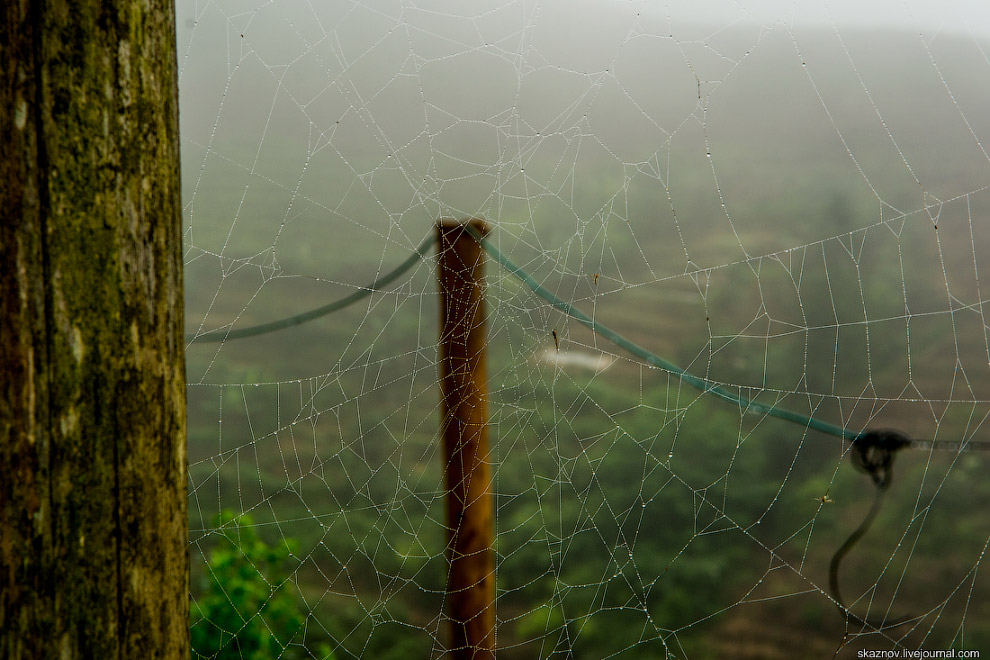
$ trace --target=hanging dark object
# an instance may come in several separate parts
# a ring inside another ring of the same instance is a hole
[[[872,524],[880,509],[885,495],[891,483],[893,462],[897,451],[912,444],[910,438],[897,431],[890,430],[864,431],[854,439],[851,450],[853,464],[859,470],[869,475],[877,489],[871,508],[863,520],[834,554],[831,560],[829,570],[829,579],[831,592],[841,614],[848,621],[875,630],[896,627],[913,620],[913,617],[877,620],[860,618],[853,614],[845,604],[840,592],[838,576],[840,565],[843,559],[866,533]]]

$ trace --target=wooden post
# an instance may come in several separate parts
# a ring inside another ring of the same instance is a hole
[[[479,219],[460,223],[442,219],[438,225],[438,273],[441,296],[440,315],[440,339],[441,431],[444,449],[449,571],[447,595],[448,613],[452,630],[450,647],[452,660],[489,660],[495,657],[495,587],[493,513],[490,458],[487,425],[486,331],[483,284],[484,256],[481,245],[463,227],[468,223],[482,235],[487,234],[487,225]]]
[[[74,0],[70,2],[3,2],[0,9],[0,657],[6,660],[110,658],[189,659],[188,541],[181,212],[174,9],[173,0]]]

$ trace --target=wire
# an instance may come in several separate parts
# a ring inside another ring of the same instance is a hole
[[[860,433],[783,408],[758,402],[746,397],[732,393],[720,385],[697,376],[640,346],[588,316],[543,287],[530,275],[511,261],[470,225],[465,225],[466,229],[484,248],[488,254],[535,293],[556,308],[628,352],[650,364],[673,374],[692,387],[738,406],[746,411],[768,415],[850,441],[855,440]]]
[[[353,304],[390,284],[411,268],[417,262],[422,259],[435,243],[437,239],[432,234],[424,240],[413,254],[392,271],[380,277],[370,284],[341,299],[324,306],[290,317],[276,321],[231,331],[220,329],[209,331],[198,335],[188,334],[185,338],[188,343],[214,343],[260,335],[302,324],[340,310]]]
[[[893,463],[896,451],[911,445],[911,440],[906,436],[896,431],[883,430],[864,432],[854,441],[852,447],[852,459],[855,467],[869,475],[877,488],[871,508],[861,523],[837,550],[830,561],[829,572],[829,581],[832,595],[840,612],[844,618],[863,627],[878,630],[896,627],[915,620],[915,617],[905,617],[889,620],[876,620],[868,618],[861,618],[853,614],[844,603],[839,586],[839,569],[843,559],[868,531],[879,511],[892,480]]]
[[[464,228],[498,263],[545,301],[598,334],[641,360],[675,375],[684,382],[706,394],[711,395],[733,404],[748,412],[764,414],[852,442],[863,436],[865,432],[858,432],[780,407],[759,402],[739,394],[735,394],[718,384],[700,377],[655,354],[588,316],[540,285],[533,276],[515,264],[495,247],[472,225],[465,223]],[[198,335],[188,334],[185,338],[188,343],[214,343],[255,336],[299,325],[345,308],[393,282],[424,257],[438,239],[431,233],[408,258],[393,270],[372,283],[333,303],[284,319],[237,330],[216,329]],[[945,449],[960,452],[975,449],[990,450],[990,442],[972,441],[950,442],[910,440],[911,449]]]

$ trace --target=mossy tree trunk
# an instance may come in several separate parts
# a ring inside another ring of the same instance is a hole
[[[0,657],[7,658],[188,658],[188,570],[182,274],[174,8],[171,0],[8,0],[0,8],[0,387]]]

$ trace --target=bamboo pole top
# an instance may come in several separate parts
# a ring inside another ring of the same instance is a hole
[[[468,226],[471,226],[483,236],[486,236],[490,231],[490,225],[484,219],[478,218],[459,219],[451,218],[440,218],[438,222],[438,227],[442,233]]]

